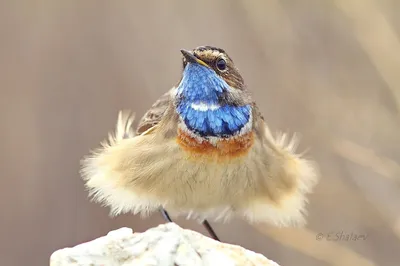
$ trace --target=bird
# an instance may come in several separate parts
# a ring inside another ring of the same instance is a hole
[[[161,96],[141,118],[136,129],[132,129],[136,114],[127,108],[119,112],[116,127],[100,145],[81,160],[80,174],[92,200],[110,208],[110,215],[117,215],[130,212],[144,217],[161,210],[166,220],[171,222],[170,214],[175,217],[183,215],[190,219],[201,221],[213,238],[220,241],[207,220],[226,223],[234,217],[241,218],[251,224],[264,223],[279,227],[302,226],[306,224],[308,194],[312,193],[320,178],[318,164],[297,151],[299,140],[298,135],[279,132],[273,134],[231,57],[221,48],[208,45],[197,47],[191,50],[180,50],[182,57],[182,74],[179,82]]]

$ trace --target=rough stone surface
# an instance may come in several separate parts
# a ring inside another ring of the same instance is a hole
[[[262,265],[279,266],[279,265],[260,254],[247,250],[239,246],[221,243],[196,232],[184,229],[173,223],[167,223],[150,229],[143,233],[133,233],[131,228],[122,228],[109,232],[107,235],[71,248],[66,248],[56,251],[51,255],[50,262],[50,266],[78,265],[105,265],[109,266],[150,265],[158,266],[211,265],[227,266],[234,265]]]

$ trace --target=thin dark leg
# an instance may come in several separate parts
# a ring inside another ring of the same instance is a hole
[[[214,240],[220,241],[218,237],[212,227],[207,220],[204,220],[202,223],[206,229],[207,231]],[[164,219],[168,222],[173,222],[168,213],[164,208],[160,208],[160,211]]]
[[[218,237],[213,229],[207,220],[204,220],[202,223],[210,235],[214,240],[220,241]]]
[[[164,208],[160,208],[160,211],[164,219],[168,222],[173,222],[168,213]]]

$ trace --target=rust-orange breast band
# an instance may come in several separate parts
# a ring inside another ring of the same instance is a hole
[[[219,157],[227,159],[231,159],[233,157],[237,157],[242,156],[247,154],[254,142],[254,136],[253,132],[246,133],[246,134],[225,139],[221,138],[214,145],[209,141],[204,139],[200,141],[196,138],[190,135],[182,129],[178,129],[178,133],[177,140],[178,144],[186,151],[192,153],[195,155],[205,155],[211,158]]]

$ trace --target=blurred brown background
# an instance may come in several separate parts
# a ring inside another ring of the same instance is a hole
[[[128,108],[135,110],[139,117],[163,93],[178,81],[181,69],[181,48],[191,49],[200,45],[214,45],[224,48],[234,59],[272,129],[302,133],[301,149],[311,148],[309,155],[315,158],[321,167],[322,179],[310,199],[308,226],[303,229],[254,228],[239,220],[226,224],[213,224],[223,241],[237,244],[263,254],[283,265],[369,265],[399,265],[400,255],[400,44],[400,0],[311,0],[183,1],[107,1],[103,0],[35,1],[2,0],[0,4],[0,50],[1,166],[0,265],[47,265],[51,253],[57,249],[78,244],[106,234],[110,230],[125,226],[141,232],[164,221],[157,214],[145,221],[128,214],[111,220],[107,209],[89,202],[78,174],[79,160],[100,142],[114,126],[118,110]],[[341,233],[367,235],[367,240],[351,241],[316,240],[317,234]],[[181,226],[205,232],[195,221],[179,220]]]

